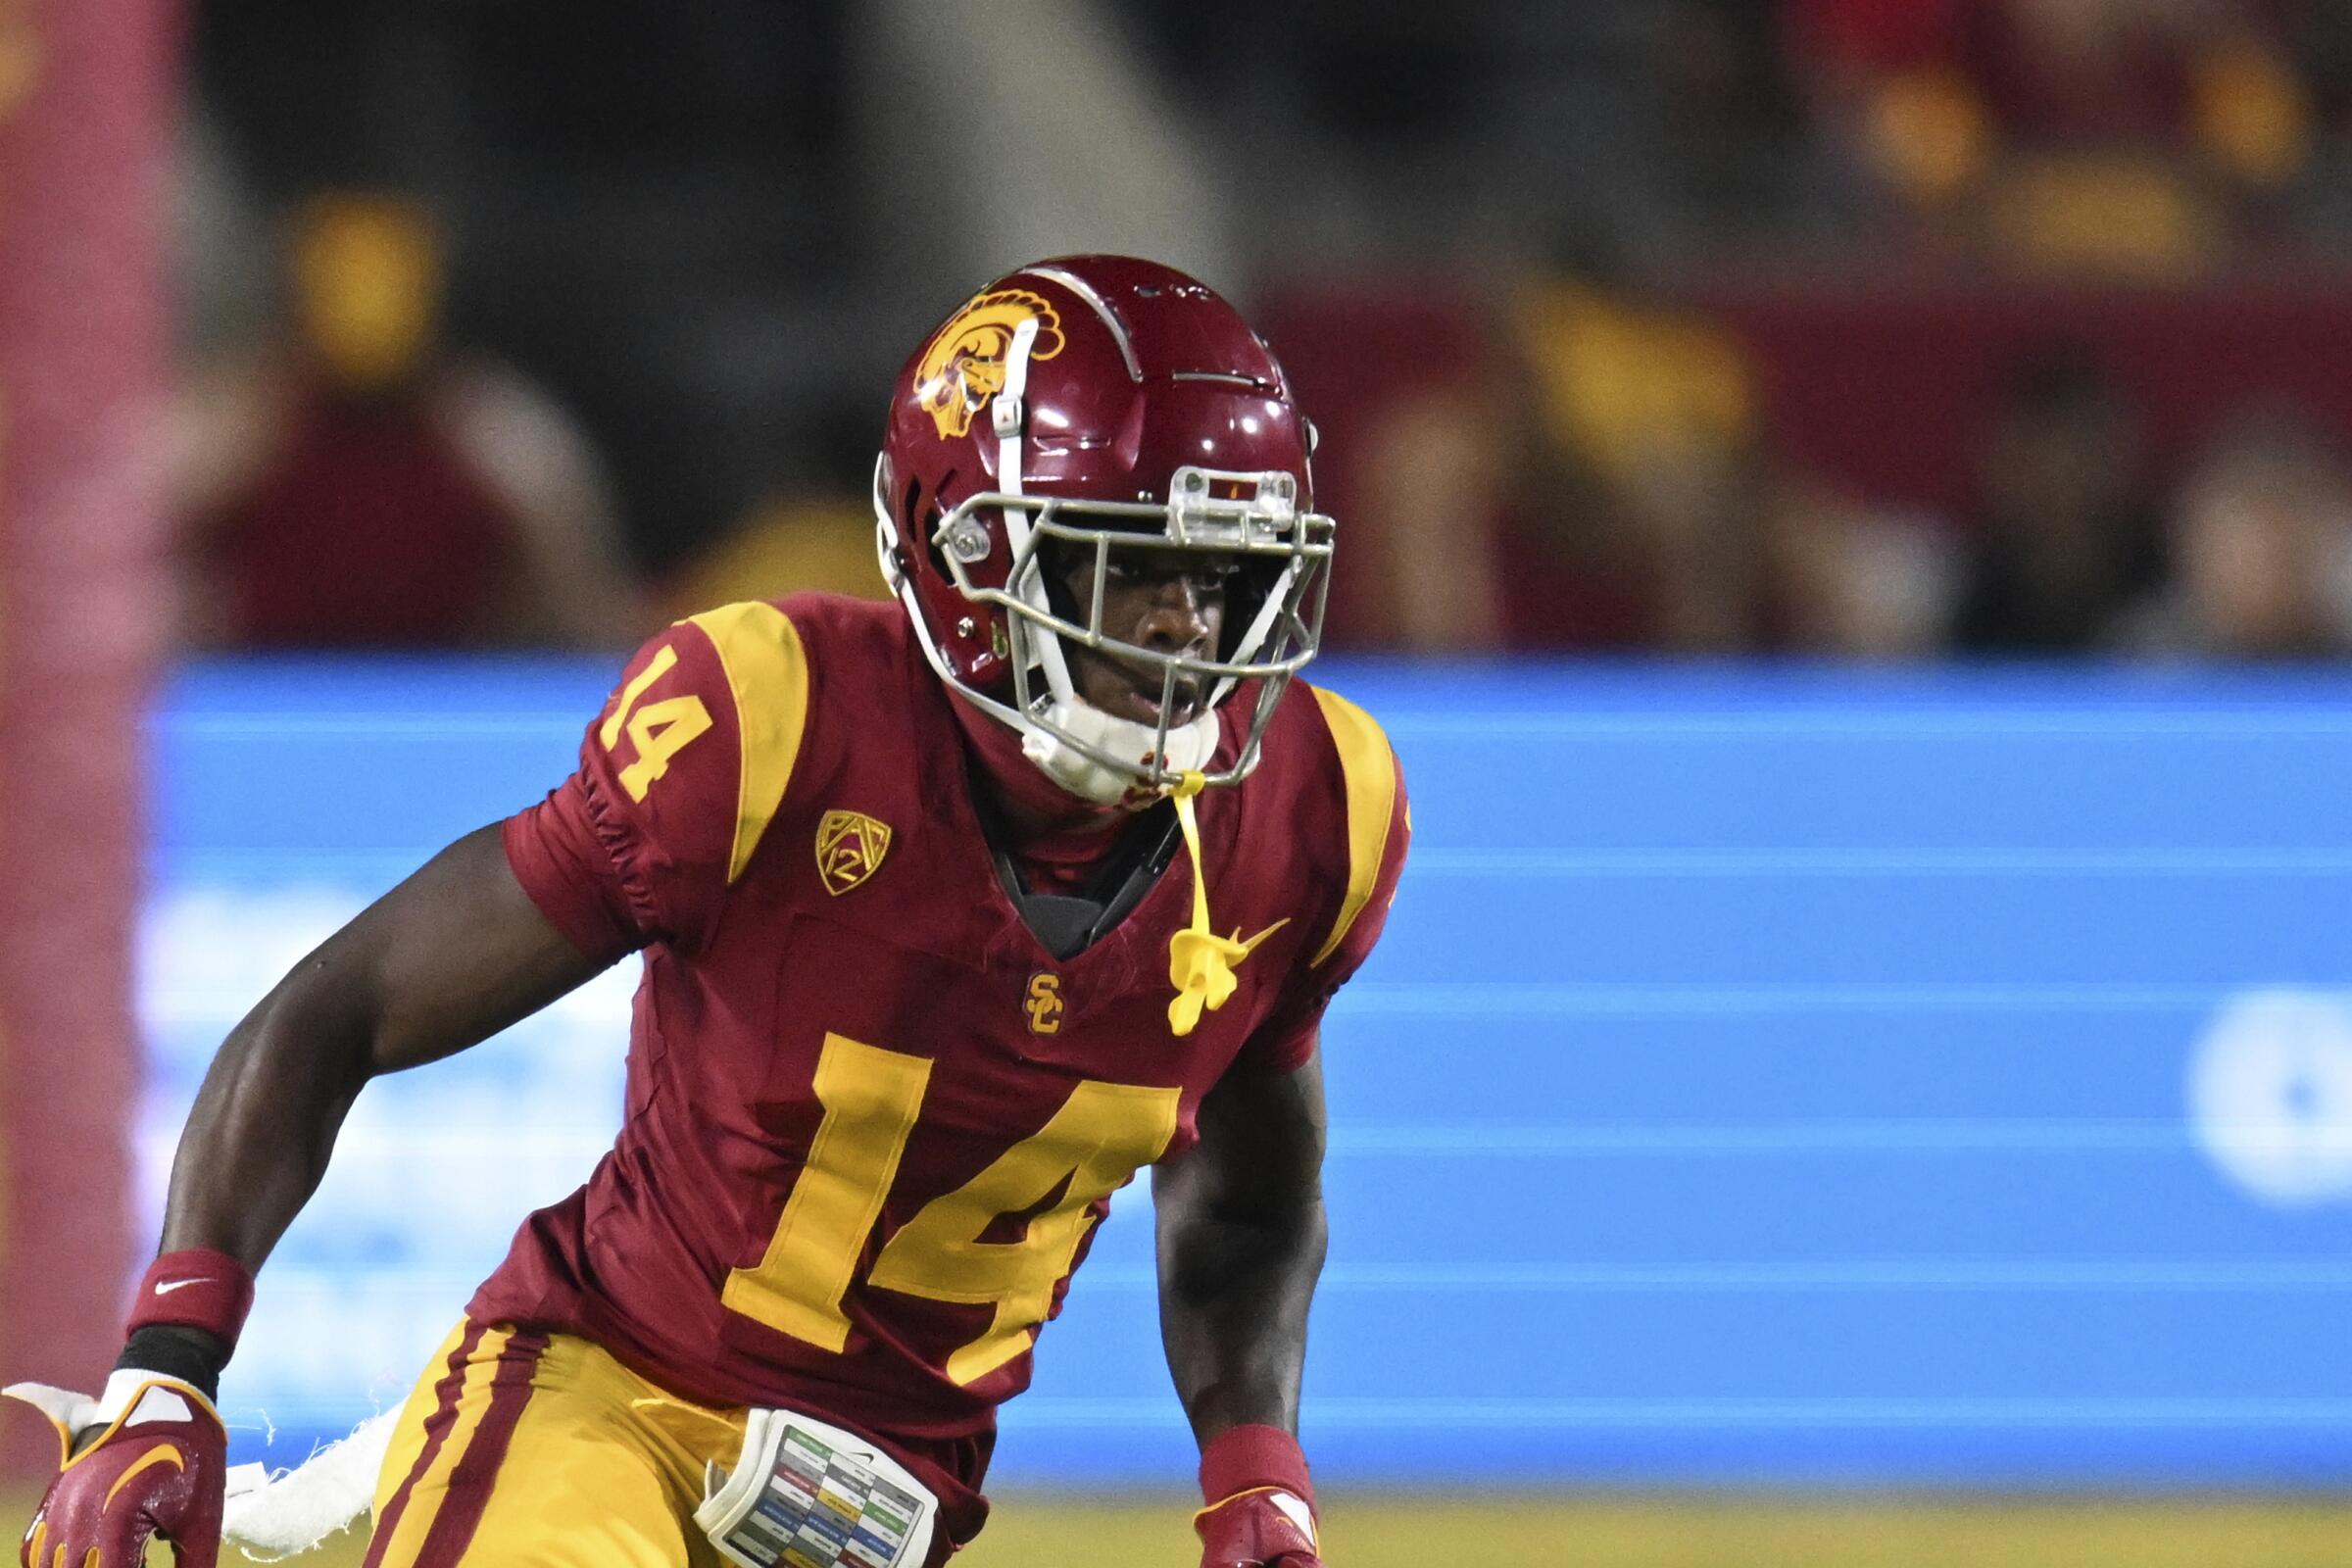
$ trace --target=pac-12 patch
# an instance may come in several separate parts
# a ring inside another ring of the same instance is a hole
[[[894,832],[888,824],[861,812],[836,809],[827,811],[820,820],[816,840],[816,858],[821,879],[831,895],[839,896],[861,884],[878,868],[887,854]]]

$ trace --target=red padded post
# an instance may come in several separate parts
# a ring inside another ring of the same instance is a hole
[[[130,1130],[139,1073],[131,1004],[131,953],[141,831],[140,722],[165,618],[156,464],[164,340],[161,236],[174,47],[167,0],[0,0],[0,1382],[24,1378],[96,1387],[120,1346],[121,1309],[132,1272]],[[47,1471],[53,1442],[26,1410],[0,1417],[0,1481]]]

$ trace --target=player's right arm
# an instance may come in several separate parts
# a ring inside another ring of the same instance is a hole
[[[582,747],[579,770],[538,806],[459,840],[310,954],[232,1031],[210,1068],[179,1145],[168,1202],[163,1250],[140,1287],[123,1357],[98,1399],[32,1385],[8,1391],[42,1409],[59,1429],[64,1463],[28,1532],[21,1562],[92,1568],[136,1568],[151,1534],[172,1540],[183,1568],[209,1568],[217,1559],[226,1441],[211,1399],[251,1299],[253,1276],[319,1182],[346,1113],[370,1079],[462,1052],[560,997],[633,949],[658,941],[690,953],[708,937],[748,850],[740,776],[736,670],[799,648],[784,616],[766,607],[734,607],[670,628],[641,650]]]
[[[174,1161],[162,1253],[142,1286],[129,1342],[104,1394],[95,1400],[41,1387],[12,1390],[48,1415],[61,1436],[61,1471],[28,1531],[21,1561],[135,1568],[153,1533],[174,1541],[183,1568],[201,1568],[216,1561],[226,1441],[211,1402],[251,1295],[251,1278],[320,1180],[345,1114],[370,1078],[442,1057],[477,1043],[590,978],[602,965],[557,930],[521,888],[495,826],[463,837],[309,955],[233,1029],[209,1070]]]
[[[248,1272],[257,1271],[321,1179],[345,1114],[369,1079],[442,1058],[480,1042],[592,978],[602,967],[556,928],[521,888],[495,825],[460,838],[302,960],[229,1034],[204,1080],[174,1160],[163,1239],[163,1250],[206,1250],[230,1255]]]
[[[729,885],[746,858],[744,752],[737,683],[764,658],[799,673],[797,638],[780,611],[757,605],[729,607],[669,627],[636,653],[601,717],[587,728],[576,772],[538,806],[460,839],[306,957],[230,1034],[208,1074],[181,1141],[171,1186],[163,1249],[221,1253],[256,1271],[320,1180],[345,1112],[370,1078],[434,1061],[478,1043],[575,988],[625,954],[655,941],[691,953],[709,937]]]

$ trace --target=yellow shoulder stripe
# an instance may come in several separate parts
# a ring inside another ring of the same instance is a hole
[[[805,731],[808,702],[808,671],[801,637],[787,616],[770,604],[749,601],[699,613],[689,618],[706,633],[718,655],[734,698],[740,739],[738,810],[728,875],[730,884],[741,877],[784,798]]]
[[[1327,689],[1312,687],[1341,759],[1346,791],[1349,866],[1347,894],[1332,929],[1309,962],[1320,965],[1338,949],[1377,888],[1396,802],[1397,781],[1395,757],[1379,724],[1360,708]]]

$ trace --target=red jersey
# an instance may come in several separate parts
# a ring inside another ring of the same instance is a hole
[[[1037,1331],[1054,1314],[1111,1194],[1145,1165],[1192,1147],[1200,1099],[1227,1073],[1294,1071],[1308,1058],[1323,1006],[1377,940],[1405,852],[1408,816],[1395,757],[1377,724],[1343,698],[1293,682],[1250,779],[1198,800],[1208,906],[1219,933],[1263,934],[1227,1003],[1180,1038],[1171,1029],[1170,939],[1192,920],[1194,870],[1180,855],[1118,924],[1069,959],[1054,958],[1004,890],[975,809],[956,715],[897,606],[813,595],[727,607],[678,622],[639,651],[564,786],[506,824],[505,845],[518,880],[558,929],[599,961],[642,948],[622,1131],[582,1191],[531,1217],[469,1309],[472,1317],[580,1333],[679,1395],[712,1404],[789,1406],[865,1433],[941,1485],[950,1533],[969,1536],[996,1405],[1027,1386]],[[1223,709],[1228,746],[1237,742],[1247,693]]]

